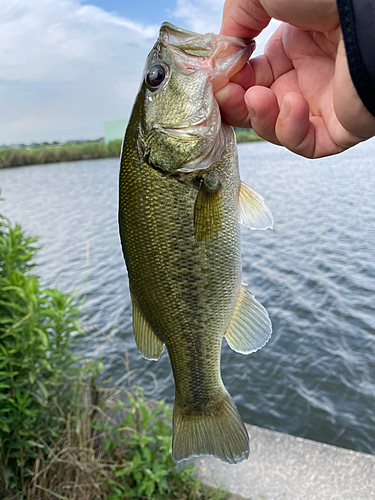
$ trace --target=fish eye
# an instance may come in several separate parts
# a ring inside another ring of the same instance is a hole
[[[150,87],[155,88],[159,86],[164,80],[166,76],[166,69],[163,65],[159,64],[155,64],[149,68],[148,73],[147,71],[146,81]]]

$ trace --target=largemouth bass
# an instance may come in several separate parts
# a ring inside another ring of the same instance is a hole
[[[133,311],[133,330],[139,351],[147,359],[157,360],[166,346],[170,359],[175,382],[175,398],[173,422],[173,455],[176,461],[204,454],[211,454],[230,463],[236,463],[249,456],[249,437],[235,405],[223,384],[220,372],[221,347],[223,335],[232,349],[244,354],[259,350],[271,336],[271,324],[266,310],[241,283],[240,220],[252,228],[265,229],[273,224],[272,215],[260,196],[240,181],[234,130],[221,121],[219,108],[214,95],[246,62],[254,48],[254,42],[209,34],[201,35],[180,29],[168,23],[161,25],[159,37],[147,58],[143,77],[125,135],[121,161],[119,223],[123,251],[128,271]]]

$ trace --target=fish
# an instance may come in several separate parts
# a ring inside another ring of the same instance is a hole
[[[272,326],[267,312],[241,282],[240,222],[255,230],[273,227],[273,217],[263,198],[240,180],[236,142],[233,129],[222,120],[214,93],[228,83],[229,79],[243,67],[254,49],[254,41],[209,34],[200,35],[163,22],[157,40],[147,58],[139,90],[128,123],[122,149],[119,185],[119,228],[124,258],[127,266],[132,307],[133,332],[139,352],[148,360],[159,360],[165,344],[169,356],[175,383],[175,397],[173,415],[172,455],[176,462],[200,455],[212,455],[233,465],[249,457],[249,436],[234,402],[222,382],[220,370],[221,347],[223,336],[234,351],[244,354],[258,351],[271,337]]]

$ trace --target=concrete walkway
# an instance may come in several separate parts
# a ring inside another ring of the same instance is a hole
[[[212,457],[198,459],[200,479],[208,485],[226,489],[247,499],[256,500],[375,500],[375,456],[361,453],[288,435],[254,426],[247,425],[250,438],[250,459],[237,465],[226,464]]]

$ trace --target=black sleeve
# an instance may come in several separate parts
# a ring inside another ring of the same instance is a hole
[[[375,0],[337,0],[338,8],[350,73],[353,82],[358,94],[365,106],[371,114],[375,116]]]

